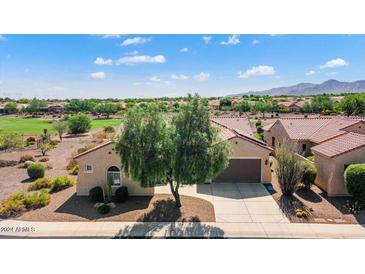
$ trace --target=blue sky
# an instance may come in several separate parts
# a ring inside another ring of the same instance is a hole
[[[203,96],[220,96],[232,93],[260,90],[306,82],[320,83],[329,79],[336,79],[342,81],[352,81],[365,79],[365,35],[143,35],[5,35],[0,35],[0,97],[7,96],[17,98],[23,97],[62,98],[120,98],[143,97],[183,96],[189,93],[197,92]]]

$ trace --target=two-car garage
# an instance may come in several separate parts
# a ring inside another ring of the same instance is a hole
[[[212,181],[219,182],[229,182],[250,183],[258,183],[262,181],[262,162],[261,158],[230,158],[228,167]]]

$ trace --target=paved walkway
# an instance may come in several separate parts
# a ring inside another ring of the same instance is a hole
[[[33,222],[9,220],[4,220],[0,222],[0,238],[66,238],[164,238],[365,238],[365,229],[362,225],[328,224],[309,224],[287,223],[178,223],[142,223],[120,222]]]
[[[282,212],[277,204],[262,184],[258,183],[214,183],[210,184],[205,184],[181,187],[179,191],[181,195],[186,195],[201,198],[207,200],[213,204],[215,213],[216,222],[229,223],[289,223],[289,221]],[[160,194],[171,193],[168,186],[155,187],[155,192]]]

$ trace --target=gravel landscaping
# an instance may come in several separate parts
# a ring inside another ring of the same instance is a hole
[[[198,198],[181,195],[182,208],[176,208],[171,194],[157,194],[152,197],[148,196],[130,196],[128,201],[124,203],[116,203],[116,208],[111,209],[109,213],[105,215],[100,215],[94,207],[94,203],[90,201],[90,198],[86,196],[76,196],[75,190],[75,186],[57,193],[53,194],[51,203],[46,207],[39,209],[30,211],[17,218],[21,220],[36,221],[124,221],[157,222],[192,221],[211,222],[215,222],[214,206],[208,201]]]
[[[276,176],[273,174],[272,182],[274,190],[271,194],[291,222],[299,223],[300,222],[318,223],[361,224],[365,224],[365,208],[362,209],[360,213],[355,216],[349,213],[344,206],[347,200],[353,201],[352,197],[328,197],[327,194],[318,187],[314,185],[309,189],[298,190],[293,197],[286,197],[282,195]],[[310,214],[308,218],[298,218],[295,214],[295,209],[298,207],[307,210]]]
[[[66,169],[67,162],[72,157],[72,153],[89,142],[91,139],[91,135],[85,135],[81,136],[64,138],[62,142],[58,144],[56,148],[46,153],[49,161],[43,164],[52,166],[52,169],[46,170],[46,177],[52,178],[58,176],[63,176],[68,175],[68,171]],[[32,182],[28,177],[26,169],[15,166],[0,167],[0,200],[4,199],[9,195],[15,192],[22,191],[26,191],[28,185]],[[0,152],[0,161],[19,161],[20,157],[27,154],[32,155],[37,161],[42,158],[43,158],[39,149],[34,149],[32,150],[4,152]],[[91,133],[93,133],[98,130],[92,130]],[[52,138],[59,139],[55,136],[52,136]]]

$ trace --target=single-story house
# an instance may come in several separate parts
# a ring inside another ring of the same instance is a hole
[[[210,99],[209,104],[213,109],[218,110],[220,106],[220,100],[211,100]]]
[[[365,163],[365,135],[363,134],[354,133],[350,132],[325,142],[312,148],[313,153],[315,157],[315,163],[317,170],[316,184],[324,190],[326,191],[329,196],[342,196],[348,194],[345,184],[344,177],[344,172],[350,164]]]
[[[354,163],[365,163],[365,120],[339,117],[322,117],[320,118],[283,118],[279,119],[274,123],[264,127],[264,138],[268,145],[274,148],[279,143],[286,139],[298,145],[298,153],[304,156],[314,154],[316,168],[318,173],[315,183],[325,191],[330,196],[348,195],[343,178],[344,171],[347,166]]]
[[[302,108],[303,104],[304,106],[304,101],[286,101],[282,102],[278,102],[278,105],[281,106],[283,112],[292,112],[297,113],[301,112]]]
[[[64,108],[63,105],[59,104],[51,104],[53,105],[49,105],[47,108],[48,112],[53,113],[59,113],[63,112]]]
[[[232,146],[232,151],[229,157],[229,166],[212,181],[220,182],[238,182],[242,183],[249,182],[271,182],[271,172],[269,162],[269,157],[273,150],[263,142],[253,137],[253,134],[247,118],[237,117],[215,117],[211,120],[213,126],[219,130],[219,135],[221,140],[225,140],[230,142]],[[138,183],[127,178],[120,168],[120,156],[116,153],[112,142],[107,142],[74,157],[79,166],[77,189],[77,195],[88,195],[90,189],[96,186],[104,186],[107,180],[112,182],[112,188],[116,188],[122,185],[127,185],[130,195],[154,195],[154,188],[142,188]]]
[[[290,118],[281,118],[277,120],[272,124],[263,127],[264,133],[264,140],[270,147],[274,148],[277,142],[281,143],[283,139],[286,139],[297,144],[299,149],[298,153],[303,156],[308,156],[312,154],[311,149],[314,146],[340,135],[350,132],[365,134],[365,120],[340,117],[332,117],[300,118],[292,117]]]

